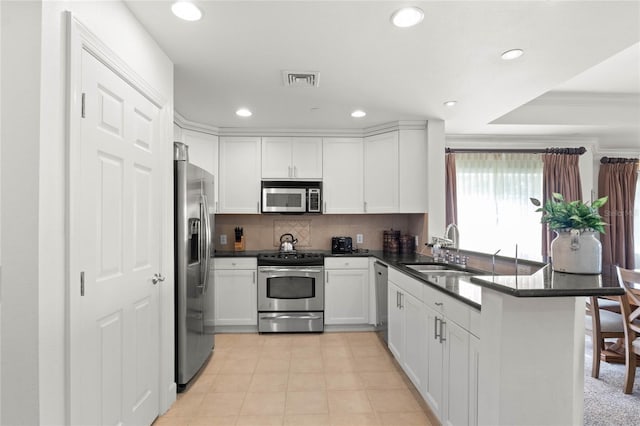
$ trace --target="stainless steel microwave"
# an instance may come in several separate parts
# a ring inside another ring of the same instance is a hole
[[[263,213],[322,213],[322,183],[318,181],[262,181],[262,196],[261,209]]]

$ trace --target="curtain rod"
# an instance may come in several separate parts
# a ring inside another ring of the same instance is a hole
[[[607,156],[600,158],[600,163],[603,164],[627,163],[637,163],[640,161],[636,158],[625,158],[605,157]]]
[[[582,147],[577,148],[552,148],[530,149],[483,149],[479,148],[477,149],[471,148],[469,149],[465,148],[459,149],[449,148],[445,148],[445,153],[529,153],[552,154],[576,154],[581,155],[586,152],[586,148]]]

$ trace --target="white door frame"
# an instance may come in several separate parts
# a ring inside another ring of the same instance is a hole
[[[172,188],[172,128],[173,106],[171,101],[149,84],[115,53],[69,12],[65,12],[67,31],[67,157],[68,161],[66,178],[67,196],[66,232],[67,236],[66,256],[67,260],[67,290],[65,350],[67,378],[66,387],[66,412],[67,424],[71,423],[71,405],[76,398],[71,384],[71,366],[74,362],[71,351],[71,336],[74,330],[73,320],[79,309],[76,295],[80,293],[80,263],[74,245],[78,244],[78,220],[74,215],[77,211],[77,204],[83,202],[79,198],[78,183],[80,172],[81,115],[81,59],[83,50],[92,55],[122,79],[141,93],[160,109],[160,122],[159,131],[161,143],[161,150],[167,160],[163,162],[160,171],[163,188]],[[173,247],[171,235],[166,231],[172,229],[172,192],[164,190],[161,195],[160,223],[163,230],[160,266],[160,272],[169,279],[165,281],[159,295],[159,349],[160,358],[158,375],[160,379],[158,391],[160,414],[166,411],[176,399],[176,388],[174,376],[173,277]]]

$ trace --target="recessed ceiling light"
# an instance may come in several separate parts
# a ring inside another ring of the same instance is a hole
[[[236,111],[236,115],[237,115],[241,117],[248,117],[252,116],[252,112],[249,109],[245,108],[241,108]]]
[[[184,20],[191,21],[197,21],[201,19],[202,13],[200,9],[194,4],[189,1],[178,1],[173,3],[171,7],[172,12],[178,17]]]
[[[506,51],[501,54],[501,58],[504,60],[512,60],[518,58],[523,55],[524,51],[521,49],[512,49]]]
[[[420,8],[414,7],[406,7],[398,10],[393,13],[391,17],[391,21],[395,26],[403,28],[410,27],[416,25],[422,21],[424,17],[424,12]]]
[[[458,101],[452,100],[444,102],[444,105],[447,107],[452,107],[456,106],[457,102]]]
[[[361,110],[356,110],[351,113],[351,117],[356,118],[361,118],[366,116],[366,112],[365,112]]]

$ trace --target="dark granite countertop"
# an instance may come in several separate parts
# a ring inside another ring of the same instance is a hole
[[[313,250],[321,253],[326,257],[374,257],[388,264],[396,269],[433,287],[479,310],[481,306],[481,287],[486,287],[516,297],[567,297],[620,295],[624,293],[620,287],[604,285],[600,275],[587,275],[563,273],[552,271],[549,265],[543,267],[532,275],[494,275],[480,270],[466,269],[470,273],[475,275],[447,275],[419,272],[406,266],[410,264],[424,264],[435,263],[432,257],[416,253],[400,255],[389,254],[382,251],[357,252],[349,254],[332,254],[330,250]],[[276,250],[238,251],[216,251],[214,257],[257,257],[260,253],[271,252]],[[453,269],[461,269],[460,265],[451,264],[447,266]]]
[[[561,297],[621,295],[625,293],[620,286],[608,286],[604,284],[601,275],[585,274],[575,274],[552,271],[551,266],[547,265],[532,275],[476,276],[472,277],[471,281],[479,285],[507,294],[517,297]]]

